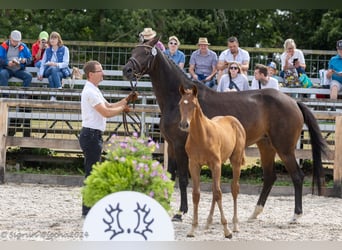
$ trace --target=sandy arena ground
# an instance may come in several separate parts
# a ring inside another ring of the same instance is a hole
[[[208,230],[204,230],[205,223],[211,198],[211,193],[207,192],[202,193],[199,210],[199,219],[200,225],[194,238],[187,238],[186,235],[191,226],[192,209],[191,188],[188,192],[189,206],[189,213],[185,215],[182,222],[174,222],[175,236],[176,241],[248,241],[252,240],[271,241],[342,241],[342,199],[322,197],[307,195],[303,195],[303,215],[298,224],[289,224],[288,221],[292,218],[294,206],[294,196],[269,196],[264,211],[255,222],[247,221],[255,206],[258,196],[252,195],[240,194],[238,198],[238,211],[240,223],[240,233],[234,233],[232,239],[225,239],[219,217],[219,212],[216,207],[213,225]],[[0,241],[28,240],[39,241],[82,241],[82,228],[84,220],[81,216],[81,202],[80,187],[53,186],[38,184],[10,184],[0,185]],[[232,213],[232,199],[230,193],[224,193],[223,198],[226,217],[231,221]],[[172,203],[174,210],[178,209],[179,201],[179,193],[176,189]]]

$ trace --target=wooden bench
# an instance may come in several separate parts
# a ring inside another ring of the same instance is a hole
[[[123,80],[123,75],[121,70],[104,70],[104,74],[105,78],[100,84],[101,87],[108,87],[127,88],[131,88],[131,83],[127,80]],[[49,82],[47,78],[43,78],[42,80],[37,80],[37,73],[39,69],[35,67],[26,67],[26,71],[32,74],[33,78],[30,86],[35,87],[48,87]],[[70,89],[70,81],[72,81],[73,87],[82,88],[86,80],[84,79],[77,80],[67,79],[63,79],[62,81],[65,88]],[[150,81],[145,79],[149,76],[147,76],[140,80],[137,86],[138,89],[142,89],[147,88],[151,89],[152,85]],[[15,83],[22,82],[22,80],[15,77],[9,78],[9,82]],[[83,75],[83,70],[80,70]]]

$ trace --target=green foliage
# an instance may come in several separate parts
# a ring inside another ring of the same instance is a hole
[[[195,45],[199,37],[206,36],[212,45],[225,46],[229,36],[237,36],[241,47],[254,47],[259,46],[265,48],[282,48],[284,41],[288,38],[292,38],[296,41],[298,48],[335,50],[335,42],[341,38],[342,30],[341,9],[1,9],[0,14],[0,34],[6,39],[14,28],[22,31],[23,39],[37,39],[39,33],[42,29],[50,32],[55,31],[59,32],[65,41],[94,41],[117,42],[137,42],[138,34],[146,27],[153,27],[161,37],[161,41],[166,42],[169,36],[177,35],[182,44]]]
[[[149,139],[138,138],[135,134],[133,137],[127,137],[121,140],[114,135],[110,140],[111,143],[104,162],[96,164],[93,168],[91,175],[85,181],[85,185],[82,189],[84,203],[89,206],[93,206],[97,201],[112,193],[120,191],[135,191],[143,193],[153,198],[157,201],[168,211],[171,209],[170,204],[170,200],[174,191],[174,182],[170,179],[170,175],[164,167],[157,161],[152,159],[152,154],[154,150],[158,145]]]

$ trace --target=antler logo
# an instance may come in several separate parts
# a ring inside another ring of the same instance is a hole
[[[137,201],[136,205],[136,209],[132,211],[136,213],[137,217],[136,225],[132,231],[131,227],[124,230],[120,223],[120,215],[125,212],[120,208],[120,203],[117,203],[115,208],[109,204],[105,210],[110,219],[103,218],[103,222],[109,227],[103,231],[106,233],[111,232],[110,241],[119,235],[124,233],[125,231],[129,234],[133,232],[134,233],[142,236],[146,240],[148,240],[146,233],[153,233],[150,227],[153,222],[154,222],[154,218],[150,219],[148,217],[150,213],[151,209],[147,209],[147,205],[145,203],[142,207]]]

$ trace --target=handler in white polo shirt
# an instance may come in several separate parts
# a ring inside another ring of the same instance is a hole
[[[129,110],[128,102],[137,100],[137,94],[133,92],[125,98],[115,103],[110,103],[106,101],[98,87],[104,76],[102,65],[97,61],[87,61],[84,66],[83,69],[87,79],[81,94],[81,105],[82,127],[79,139],[80,146],[84,154],[84,163],[85,177],[89,176],[91,172],[94,163],[101,161],[101,157],[103,145],[102,135],[106,127],[106,119],[117,115],[123,112],[128,112]],[[82,215],[86,216],[90,208],[83,205],[82,210]]]

